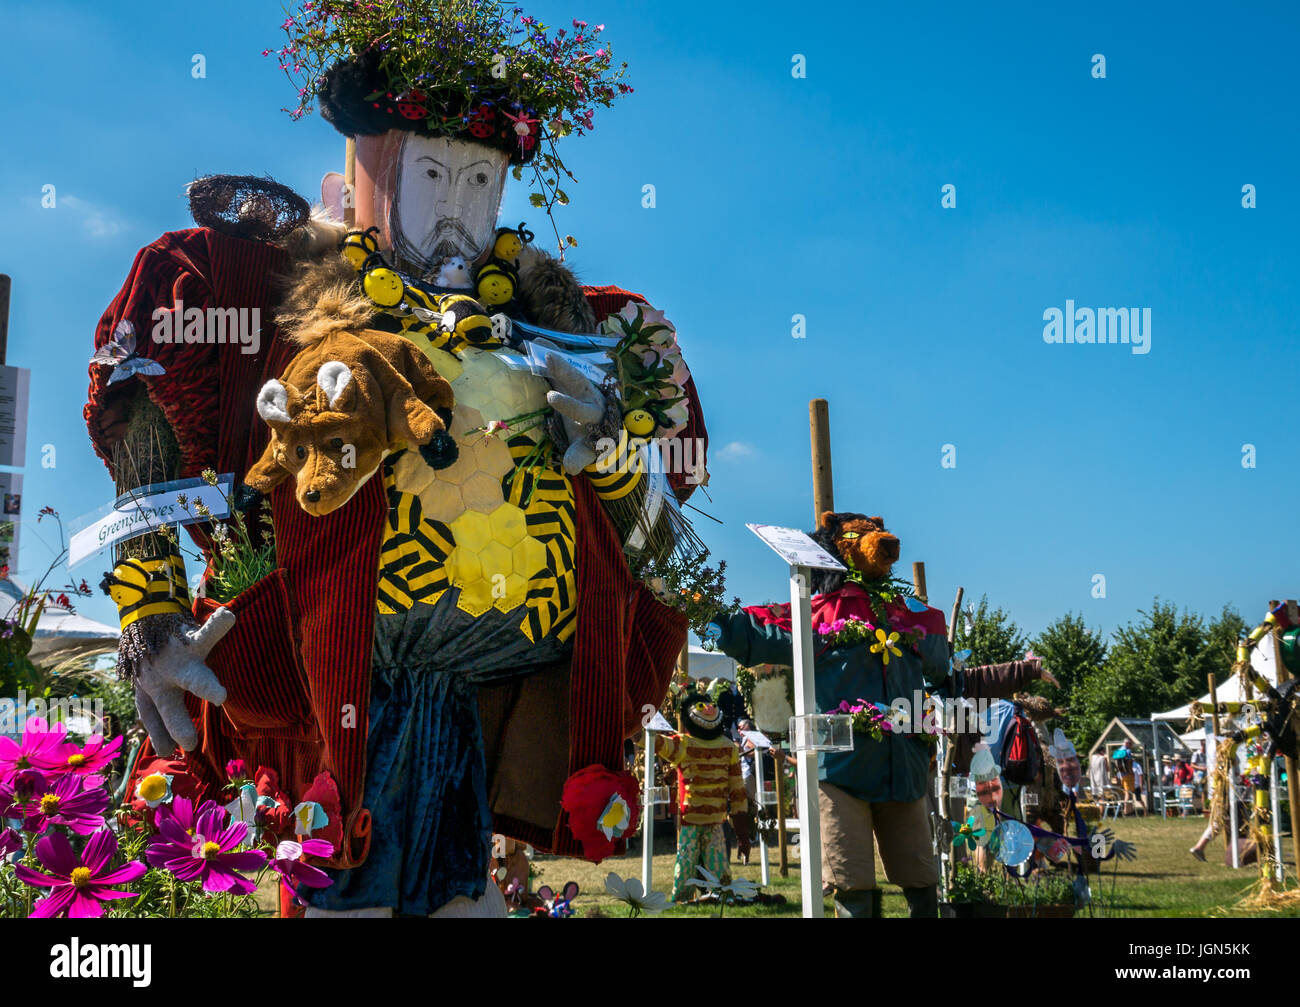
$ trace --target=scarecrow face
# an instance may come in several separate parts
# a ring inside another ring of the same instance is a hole
[[[900,545],[897,537],[886,531],[881,517],[868,517],[857,514],[836,514],[829,512],[823,516],[823,527],[834,530],[834,541],[841,558],[868,580],[878,580],[888,577],[900,554]]]
[[[684,698],[682,706],[684,725],[688,733],[695,737],[707,740],[719,737],[722,732],[723,715],[718,706],[708,697],[695,692]]]
[[[1058,758],[1057,770],[1063,786],[1069,788],[1078,786],[1081,780],[1081,768],[1077,753]]]
[[[398,153],[393,192],[387,220],[391,243],[400,257],[423,272],[434,269],[455,255],[470,263],[476,262],[492,245],[509,159],[505,152],[475,143],[404,133]]]

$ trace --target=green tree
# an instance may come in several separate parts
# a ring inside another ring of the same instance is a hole
[[[970,649],[972,654],[967,664],[976,665],[1003,663],[1022,659],[1028,645],[1027,636],[1002,608],[991,609],[986,595],[981,598],[978,606],[970,617],[970,629],[967,628],[967,613],[959,614],[954,650]]]
[[[1090,747],[1113,716],[1145,718],[1152,713],[1183,703],[1200,693],[1217,651],[1209,647],[1208,630],[1202,617],[1155,598],[1149,610],[1140,610],[1138,619],[1115,631],[1108,658],[1103,666],[1086,675],[1071,697],[1071,728],[1076,734],[1075,745]]]
[[[1081,614],[1067,613],[1048,625],[1032,642],[1033,652],[1043,660],[1044,667],[1054,675],[1060,684],[1058,688],[1045,681],[1036,682],[1031,690],[1058,705],[1073,706],[1075,691],[1089,675],[1099,672],[1106,662],[1108,648],[1100,630],[1089,629]]]
[[[1215,673],[1220,681],[1226,681],[1236,658],[1236,648],[1239,640],[1247,635],[1251,628],[1237,611],[1226,604],[1218,617],[1209,623],[1206,633],[1207,638],[1204,659],[1204,674]],[[1198,697],[1208,691],[1208,682],[1205,676],[1197,683],[1192,683],[1187,699]]]

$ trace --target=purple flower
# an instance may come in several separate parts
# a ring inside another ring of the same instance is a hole
[[[160,837],[150,843],[146,856],[151,866],[168,870],[182,881],[201,881],[205,892],[235,891],[239,894],[250,894],[257,886],[238,872],[261,869],[266,860],[266,853],[258,850],[238,851],[247,836],[247,825],[239,821],[223,828],[224,812],[218,808],[200,813],[195,833],[191,835],[171,817],[158,822]]]
[[[80,835],[88,835],[102,828],[110,797],[101,786],[86,787],[83,779],[74,775],[65,775],[36,790],[28,801],[19,807],[25,819],[23,827],[26,832],[41,833],[50,825],[63,825]]]
[[[333,854],[333,847],[330,841],[307,839],[300,842],[291,840],[279,842],[276,849],[272,868],[280,874],[282,886],[296,899],[298,886],[321,888],[331,886],[334,881],[323,871],[302,861],[302,856],[307,855],[327,858]]]
[[[4,858],[16,851],[22,849],[24,844],[19,834],[11,828],[6,827],[0,831],[0,858]]]
[[[93,918],[103,916],[103,901],[136,897],[136,893],[124,892],[111,887],[136,880],[148,871],[144,864],[135,861],[115,870],[103,871],[118,851],[118,842],[109,829],[103,828],[90,837],[79,860],[67,838],[58,832],[40,838],[35,845],[36,856],[50,873],[44,874],[21,865],[14,867],[16,877],[28,886],[51,889],[50,893],[36,902],[31,916],[36,919],[67,915],[72,918]]]
[[[207,813],[220,810],[216,802],[211,800],[205,801],[196,809],[192,800],[186,797],[176,796],[169,805],[159,805],[155,813],[155,822],[160,828],[162,821],[169,820],[174,822],[189,835],[193,836],[198,827],[199,818]]]

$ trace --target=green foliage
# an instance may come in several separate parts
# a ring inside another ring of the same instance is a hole
[[[971,665],[998,664],[1023,659],[1028,643],[1027,636],[1002,608],[991,609],[986,594],[981,599],[971,619],[971,629],[967,629],[965,615],[959,616],[955,641],[955,650],[971,649],[971,657],[967,663]]]
[[[1231,664],[1238,634],[1246,627],[1241,617],[1227,606],[1209,626],[1202,617],[1155,598],[1149,610],[1140,611],[1139,618],[1115,631],[1109,655],[1104,665],[1091,671],[1076,685],[1070,697],[1070,721],[1076,746],[1090,747],[1112,717],[1142,717],[1187,702],[1206,691],[1208,673],[1224,674]]]
[[[968,862],[958,861],[954,864],[952,877],[948,887],[948,901],[952,903],[975,903],[996,904],[999,896],[998,887],[992,875],[978,871]]]
[[[1008,883],[1001,893],[1001,901],[1007,905],[1073,905],[1075,901],[1072,873],[1063,871],[1035,872],[1027,881]]]

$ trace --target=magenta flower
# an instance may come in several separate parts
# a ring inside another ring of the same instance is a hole
[[[223,828],[224,812],[218,808],[200,813],[195,833],[191,835],[172,818],[165,818],[157,823],[161,836],[151,842],[145,855],[152,866],[168,870],[182,881],[201,881],[204,890],[210,892],[234,891],[239,894],[250,894],[257,886],[238,872],[261,869],[266,860],[266,854],[259,850],[238,851],[238,847],[246,840],[247,825],[239,821]]]
[[[19,834],[11,828],[6,827],[0,831],[0,859],[7,857],[18,850],[22,849],[24,844]]]
[[[63,760],[57,751],[65,740],[66,732],[60,724],[51,730],[43,719],[33,717],[26,721],[18,743],[8,737],[0,736],[0,780],[9,781],[20,771],[29,768],[52,769],[61,765]]]
[[[272,868],[281,875],[281,884],[294,898],[298,899],[298,887],[324,888],[333,884],[333,880],[321,869],[303,862],[303,855],[317,856],[327,858],[333,854],[333,845],[325,840],[306,839],[300,842],[289,840],[277,844]]]
[[[103,735],[90,735],[84,748],[72,743],[66,743],[61,745],[51,753],[52,760],[61,760],[58,765],[49,767],[53,772],[74,774],[80,776],[100,775],[99,771],[108,767],[119,755],[123,741],[122,735],[106,743]]]
[[[88,840],[79,860],[68,839],[58,832],[40,838],[35,845],[36,856],[50,873],[43,874],[19,864],[14,868],[16,877],[28,886],[51,889],[50,893],[36,902],[31,916],[36,919],[67,915],[72,918],[93,918],[103,916],[103,901],[138,897],[136,893],[120,891],[112,887],[136,880],[148,871],[144,864],[135,860],[116,870],[104,870],[118,850],[117,840],[109,829],[103,827]]]
[[[244,779],[246,775],[246,765],[244,760],[236,758],[228,761],[225,768],[228,777],[233,780],[240,779]]]
[[[161,826],[162,821],[169,820],[174,822],[189,835],[193,836],[197,830],[200,817],[214,811],[220,810],[216,802],[211,800],[205,801],[196,809],[193,801],[187,797],[176,796],[170,805],[159,805],[155,813],[155,825]]]
[[[110,800],[106,790],[99,786],[87,787],[79,776],[66,775],[47,783],[45,787],[37,789],[29,800],[19,807],[25,819],[23,827],[26,832],[41,833],[50,825],[66,826],[79,835],[88,835],[102,828]]]

